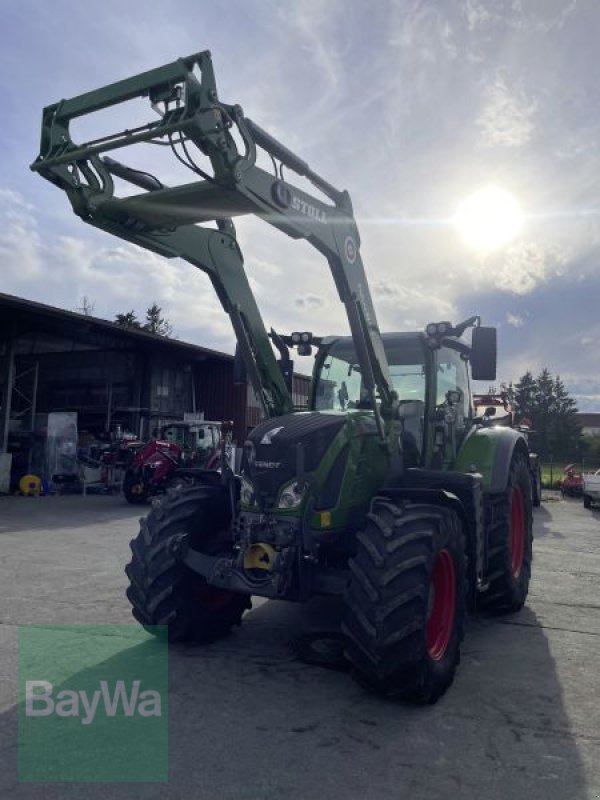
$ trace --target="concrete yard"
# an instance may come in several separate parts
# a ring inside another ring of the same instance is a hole
[[[421,708],[386,702],[365,693],[344,673],[306,665],[296,659],[290,642],[304,623],[297,607],[273,602],[256,604],[240,629],[226,639],[204,648],[176,647],[170,651],[169,744],[169,783],[20,784],[17,775],[17,637],[19,625],[133,624],[125,592],[124,564],[129,560],[129,540],[137,531],[137,518],[147,509],[130,507],[118,496],[65,496],[36,498],[0,497],[0,798],[45,798],[201,798],[205,800],[337,799],[352,800],[475,798],[482,800],[590,800],[600,796],[600,511],[584,511],[581,501],[549,497],[535,513],[534,573],[527,607],[514,617],[473,617],[464,640],[462,661],[453,687],[435,706]]]

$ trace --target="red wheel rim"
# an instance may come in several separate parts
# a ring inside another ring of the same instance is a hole
[[[224,609],[230,603],[232,595],[229,591],[210,586],[206,582],[198,587],[197,595],[202,608],[208,611],[218,611]]]
[[[444,549],[437,554],[434,564],[430,586],[429,609],[426,632],[427,650],[430,657],[435,660],[439,660],[444,656],[451,638],[454,625],[456,610],[456,573],[453,559],[448,550]]]
[[[512,491],[511,514],[511,533],[510,537],[511,547],[511,563],[512,573],[515,578],[519,576],[521,572],[525,554],[525,510],[523,494],[519,487],[513,487]]]

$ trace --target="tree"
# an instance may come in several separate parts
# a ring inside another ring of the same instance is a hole
[[[133,309],[124,313],[117,314],[115,317],[116,324],[129,328],[134,328],[144,330],[165,337],[170,337],[173,331],[173,327],[167,319],[162,316],[162,308],[155,302],[146,310],[145,319],[143,323],[139,320],[136,313]]]
[[[544,368],[536,379],[528,370],[514,386],[514,401],[517,423],[525,418],[529,420],[535,433],[534,448],[544,460],[552,455],[556,460],[576,460],[582,452],[580,427],[576,419],[577,407],[575,400],[571,398],[560,376],[553,377],[548,369]]]
[[[173,327],[166,318],[162,317],[162,308],[155,302],[146,310],[146,321],[142,327],[148,331],[162,336],[169,337],[173,331]]]
[[[566,388],[558,375],[554,381],[553,389],[554,405],[554,412],[550,420],[550,440],[555,452],[567,454],[574,451],[575,446],[579,452],[582,452],[581,428],[577,419],[577,406],[575,400],[570,397]]]
[[[513,388],[512,400],[515,406],[515,410],[518,422],[522,418],[527,418],[531,420],[534,413],[534,409],[536,390],[536,383],[531,372],[527,371],[521,378]]]
[[[593,470],[600,467],[600,435],[588,435],[583,436],[582,442],[583,448],[583,452],[585,456],[586,468]]]
[[[141,328],[142,326],[140,322],[137,317],[136,313],[133,309],[129,311],[124,313],[120,313],[115,315],[115,323],[123,327],[132,328]]]

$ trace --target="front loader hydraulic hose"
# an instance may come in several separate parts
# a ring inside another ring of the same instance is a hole
[[[305,177],[333,201],[337,205],[343,201],[344,193],[337,189],[312,170],[309,165],[249,118],[245,116],[245,122],[256,143],[276,159],[302,177]]]

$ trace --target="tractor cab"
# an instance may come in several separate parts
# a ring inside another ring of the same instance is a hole
[[[436,421],[451,422],[457,438],[461,441],[470,426],[472,417],[468,365],[470,347],[460,339],[446,338],[435,349],[429,346],[427,335],[419,333],[385,333],[382,337],[393,387],[398,396],[398,415],[402,423],[402,444],[406,466],[430,466],[434,455],[440,448],[435,433]],[[311,408],[319,411],[332,410],[350,412],[354,409],[370,409],[352,337],[330,337],[323,340],[315,364]]]
[[[183,462],[198,465],[205,466],[214,456],[218,451],[221,439],[221,423],[215,422],[204,421],[200,422],[173,422],[161,428],[159,439],[178,446],[181,450]]]

